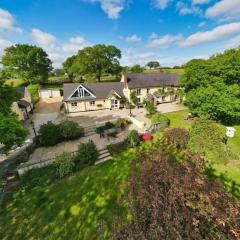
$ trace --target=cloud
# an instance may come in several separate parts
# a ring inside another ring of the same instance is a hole
[[[177,2],[176,7],[180,15],[189,15],[187,14],[201,15],[202,12],[201,9],[193,4],[188,5],[190,4],[181,1]]]
[[[141,41],[141,37],[140,37],[135,34],[133,35],[128,37],[127,36],[125,40],[128,42],[136,43],[137,42]]]
[[[210,2],[212,0],[192,0],[192,3],[195,4],[206,4]]]
[[[2,55],[4,51],[4,49],[12,45],[12,42],[8,41],[9,40],[0,39],[0,55]]]
[[[9,31],[22,32],[21,28],[19,28],[15,26],[15,22],[14,18],[11,13],[6,10],[5,10],[1,8],[0,9],[0,31]]]
[[[180,34],[175,36],[176,35],[172,35],[168,34],[163,36],[159,36],[155,33],[153,33],[150,38],[150,40],[147,46],[147,47],[152,48],[158,48],[162,49],[164,48],[168,48],[171,44],[176,43],[182,40],[182,36]]]
[[[124,9],[130,1],[131,0],[85,0],[85,1],[93,3],[97,3],[96,2],[100,3],[102,10],[107,14],[110,19],[118,19],[120,16],[120,14]]]
[[[171,0],[154,0],[154,2],[153,2],[155,7],[159,8],[159,9],[163,10],[168,7],[168,5],[173,1]]]
[[[230,39],[224,44],[224,48],[228,48],[227,49],[240,47],[240,35],[238,35]]]
[[[218,41],[218,40],[222,40],[226,38],[234,35],[238,33],[240,33],[240,22],[234,22],[236,23],[231,23],[222,25],[215,28],[209,31],[201,32],[201,31],[191,35],[186,39],[180,43],[181,46],[186,47],[192,46],[204,43]]]
[[[69,56],[70,56],[77,53],[77,52],[85,47],[89,46],[92,44],[90,42],[86,40],[83,36],[78,36],[70,38],[67,42],[60,44],[57,40],[55,36],[51,34],[35,28],[36,29],[32,29],[32,37],[37,44],[41,47],[49,54],[49,58],[53,61],[54,65],[54,67],[60,67],[62,62]]]
[[[207,24],[206,23],[204,20],[202,23],[201,21],[198,25],[198,27],[203,27]]]
[[[218,18],[221,20],[228,20],[239,19],[240,17],[240,0],[221,0],[211,7],[207,9],[206,13],[206,17],[211,18]]]
[[[49,51],[54,51],[58,49],[56,38],[52,34],[44,32],[38,29],[32,29],[32,37],[40,46]]]

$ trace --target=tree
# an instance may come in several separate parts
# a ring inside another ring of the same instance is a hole
[[[160,68],[160,63],[157,61],[151,61],[149,62],[145,65],[151,69],[155,69]]]
[[[240,124],[240,90],[239,85],[228,86],[222,83],[217,83],[206,87],[201,87],[191,91],[187,93],[186,98],[187,98],[186,102],[191,112],[195,115],[200,116],[205,115],[216,121],[220,121],[221,123],[229,125],[236,124]]]
[[[118,74],[121,72],[121,68],[119,62],[120,57],[121,59],[121,52],[118,48],[114,47],[116,46],[110,45],[99,44],[91,47],[87,47],[79,51],[75,60],[73,58],[74,62],[72,66],[72,72],[81,74],[86,75],[86,74],[93,75],[95,76],[96,80],[100,82],[103,74]]]
[[[67,58],[63,63],[63,70],[66,74],[67,73],[69,80],[71,80],[72,81],[76,72],[73,66],[76,60],[76,57],[78,56],[74,55],[72,56]]]
[[[132,92],[131,90],[130,97],[130,105],[132,103],[136,106],[137,106],[139,102],[138,103],[138,99],[137,94],[135,90],[133,90]]]
[[[144,70],[144,68],[139,65],[139,64],[135,65],[131,67],[131,72],[134,73],[142,73]]]
[[[157,108],[154,103],[153,101],[146,101],[145,106],[146,111],[148,112],[148,116],[150,117],[154,114],[157,113]]]
[[[46,81],[52,69],[52,63],[47,54],[43,49],[36,46],[29,45],[25,44],[17,44],[12,46],[5,49],[3,57],[1,62],[4,67],[4,71],[6,71],[9,76],[16,76],[24,80],[29,83],[37,83]]]
[[[0,134],[1,138],[0,139],[0,143],[4,144],[3,150],[6,154],[14,145],[20,146],[28,135],[28,130],[24,128],[20,122],[18,121],[17,116],[13,115],[7,115],[7,116],[0,113]]]

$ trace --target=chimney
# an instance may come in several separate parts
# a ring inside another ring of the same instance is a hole
[[[122,77],[121,83],[122,82],[124,82],[124,88],[128,88],[127,87],[128,80],[127,73],[124,73]]]

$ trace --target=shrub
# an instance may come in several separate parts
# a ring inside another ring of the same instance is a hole
[[[101,104],[97,104],[98,109],[99,108],[102,108],[104,106]]]
[[[183,149],[187,148],[188,143],[190,138],[189,132],[186,129],[182,128],[171,128],[173,129],[168,129],[168,130],[164,132],[164,136],[168,142],[174,145],[178,148],[183,148]]]
[[[128,149],[129,145],[129,143],[127,139],[125,140],[124,141],[119,143],[113,144],[108,145],[107,148],[109,152],[111,155],[112,156],[117,155],[124,151]]]
[[[105,130],[110,129],[116,126],[112,123],[108,121],[109,122],[107,122],[102,126],[96,128],[96,133],[102,135]]]
[[[74,160],[71,154],[72,153],[63,152],[63,153],[57,156],[54,163],[56,167],[56,172],[58,177],[61,178],[62,178],[68,175],[72,174],[74,167]]]
[[[56,125],[51,122],[48,122],[48,123],[41,125],[40,129],[39,130],[39,140],[41,145],[44,146],[53,146],[60,142],[62,139],[61,130],[59,126],[60,125]]]
[[[145,108],[148,113],[149,116],[153,116],[152,115],[157,113],[157,109],[154,103],[155,102],[150,101],[146,101],[146,103]]]
[[[69,121],[68,120],[59,124],[60,129],[61,133],[63,139],[68,140],[73,140],[84,136],[84,128],[80,127],[77,122]]]
[[[39,85],[37,84],[31,84],[28,86],[28,90],[30,93],[31,97],[34,102],[37,102],[39,99]]]
[[[135,130],[133,130],[129,133],[128,140],[131,147],[135,147],[135,146],[139,145],[140,141],[140,138],[138,132]]]
[[[75,158],[76,169],[79,170],[91,165],[93,165],[97,159],[98,159],[99,155],[97,148],[93,141],[90,140],[88,143],[81,143],[79,146],[79,148],[77,154]]]
[[[120,118],[116,121],[115,126],[119,128],[124,129],[132,122],[127,119],[123,118]]]
[[[165,126],[169,126],[170,124],[170,119],[165,115],[161,113],[157,113],[153,115],[152,115],[150,119],[151,119],[152,124],[160,123],[161,124]]]
[[[189,146],[192,151],[196,153],[200,153],[206,156],[207,159],[216,162],[226,161],[226,154],[224,150],[223,137],[222,133],[220,129],[216,123],[204,117],[202,117],[194,122],[192,126],[192,128],[190,132],[190,139]]]

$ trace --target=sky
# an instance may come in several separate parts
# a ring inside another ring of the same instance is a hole
[[[40,46],[47,52],[55,68],[59,68],[66,58],[75,54],[84,47],[96,44],[112,44],[122,50],[121,64],[125,66],[131,66],[135,64],[145,65],[149,60],[159,61],[162,66],[168,66],[181,65],[194,58],[207,58],[216,53],[232,48],[240,46],[240,0],[0,0],[0,57],[4,52],[5,47],[18,43],[25,43]]]

